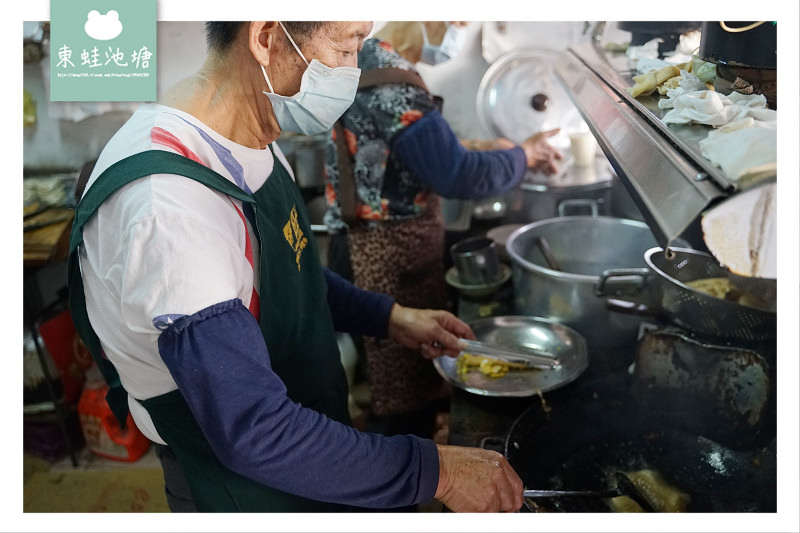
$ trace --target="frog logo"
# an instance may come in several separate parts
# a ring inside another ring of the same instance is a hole
[[[113,39],[119,36],[122,32],[123,26],[119,18],[119,13],[115,10],[110,10],[104,15],[96,10],[92,10],[88,13],[84,28],[85,33],[93,39],[105,41]]]
[[[304,235],[298,223],[298,216],[296,206],[293,206],[290,212],[289,220],[285,225],[283,229],[284,236],[296,255],[295,258],[298,270],[299,272],[301,270],[300,261],[302,253],[308,243],[308,239]]]

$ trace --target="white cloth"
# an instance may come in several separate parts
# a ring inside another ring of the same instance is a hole
[[[766,107],[766,98],[760,94],[744,95],[734,92],[727,96],[712,90],[687,90],[681,87],[668,91],[667,98],[660,99],[658,105],[660,109],[671,109],[662,117],[662,122],[669,124],[682,124],[697,123],[718,127],[743,118],[751,117],[757,120],[768,121],[777,120],[777,112]]]
[[[659,70],[672,64],[656,57],[641,57],[635,61],[635,69],[638,75]]]
[[[728,178],[734,180],[774,173],[777,167],[777,111],[766,108],[766,99],[762,94],[745,95],[734,92],[727,96],[711,90],[691,90],[701,81],[689,74],[683,73],[686,78],[680,86],[667,92],[667,98],[662,98],[658,104],[661,109],[670,109],[661,120],[667,124],[686,124],[695,123],[713,126],[718,129],[711,130],[706,138],[700,141],[699,146],[704,157],[723,170]]]
[[[750,117],[746,117],[709,132],[708,136],[699,143],[703,156],[723,170],[728,177],[734,180],[739,180],[748,175],[759,173],[775,173],[777,168],[777,121],[758,121]]]
[[[694,53],[698,51],[701,39],[701,32],[698,30],[685,33],[679,36],[679,41],[674,51],[664,53],[665,60],[671,64],[678,64],[687,62],[691,60]]]
[[[157,340],[161,332],[154,323],[154,319],[168,315],[189,315],[219,302],[239,297],[247,308],[258,279],[245,256],[246,231],[250,233],[256,265],[258,261],[257,243],[250,227],[244,224],[234,205],[242,209],[240,203],[188,178],[166,175],[156,175],[137,180],[111,196],[84,229],[84,254],[81,258],[88,314],[93,327],[103,341],[103,350],[118,370],[124,386],[132,398],[145,399],[169,392],[178,388],[158,352]],[[171,150],[160,142],[154,142],[153,132],[173,146],[181,145],[203,163],[235,183],[242,180],[252,192],[260,188],[272,171],[274,161],[269,149],[257,150],[236,144],[208,128],[192,116],[162,105],[148,104],[142,106],[109,142],[101,154],[88,185],[87,190],[100,173],[113,163],[129,155],[153,148]],[[129,398],[132,416],[140,430],[153,441],[162,443],[144,407]],[[287,167],[277,145],[273,144],[277,153]]]
[[[693,60],[693,53],[699,48],[700,40],[700,31],[693,31],[679,36],[679,42],[674,51],[663,52],[663,59],[659,58],[659,53],[658,49],[661,38],[655,38],[639,46],[629,46],[625,52],[630,64],[640,74],[646,73],[652,70],[657,70],[666,66],[681,64]]]
[[[659,57],[658,47],[661,40],[658,37],[638,46],[629,46],[626,50],[626,57],[628,58],[629,64],[638,69],[639,62],[643,60],[654,60],[665,64],[668,64],[658,59]]]
[[[678,88],[668,90],[666,98],[662,98],[658,104],[661,109],[670,109],[661,120],[667,124],[684,124],[695,123],[713,126],[718,129],[711,130],[706,138],[700,141],[699,146],[704,157],[723,170],[729,179],[738,180],[744,177],[773,173],[777,165],[777,112],[766,107],[766,98],[762,95],[744,95],[734,92],[727,96],[711,90],[692,90],[701,81],[691,75],[681,72],[686,78]]]

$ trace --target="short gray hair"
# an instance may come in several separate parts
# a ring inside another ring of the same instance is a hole
[[[234,40],[240,30],[245,26],[246,22],[242,21],[214,21],[205,23],[206,41],[209,50],[214,50],[220,52],[225,52]],[[298,45],[301,46],[319,30],[319,29],[328,22],[316,21],[284,21],[283,23],[289,33]]]

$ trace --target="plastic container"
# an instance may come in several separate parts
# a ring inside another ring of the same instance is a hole
[[[87,447],[92,453],[109,459],[127,462],[133,462],[137,460],[148,450],[150,442],[137,428],[129,413],[124,429],[120,426],[105,399],[109,388],[97,367],[93,365],[87,372],[85,385],[78,404],[78,410],[81,426]]]

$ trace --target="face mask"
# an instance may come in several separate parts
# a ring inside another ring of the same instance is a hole
[[[314,135],[328,131],[354,101],[361,70],[353,67],[345,67],[329,68],[314,58],[309,64],[281,22],[280,24],[287,37],[307,66],[302,76],[299,92],[292,96],[276,95],[262,64],[261,68],[270,92],[263,91],[271,103],[277,121],[283,131]]]
[[[426,29],[424,23],[420,22],[420,26],[423,38],[423,43],[421,61],[431,65],[435,65],[448,60],[455,56],[463,47],[466,35],[462,28],[457,27],[449,23],[441,44],[439,45],[433,45],[429,42]]]

